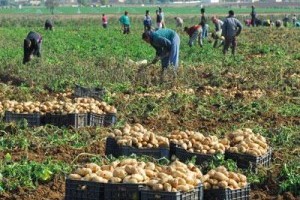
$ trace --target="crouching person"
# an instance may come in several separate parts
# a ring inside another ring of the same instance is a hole
[[[52,30],[53,28],[53,23],[48,19],[47,19],[44,26],[45,28],[45,30]]]
[[[189,28],[187,27],[185,27],[184,30],[189,36],[189,41],[188,43],[190,47],[192,47],[194,42],[197,38],[198,42],[198,43],[201,47],[203,46],[202,37],[201,38],[202,33],[202,29],[201,25],[195,25]]]
[[[156,51],[156,56],[151,63],[154,64],[159,60],[161,60],[161,64],[162,68],[160,80],[162,84],[163,80],[164,82],[164,78],[166,71],[166,70],[169,66],[173,67],[174,77],[175,79],[177,76],[177,70],[179,63],[179,55],[180,39],[178,34],[174,31],[170,29],[164,28],[165,29],[160,29],[154,32],[150,31],[151,32],[144,32],[142,35],[142,39],[146,42],[150,44]]]
[[[24,40],[24,51],[23,64],[25,64],[31,60],[33,56],[41,57],[41,51],[42,39],[41,35],[35,32],[31,31],[30,31],[27,36]]]

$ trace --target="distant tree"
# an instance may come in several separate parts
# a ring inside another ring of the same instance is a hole
[[[101,5],[108,5],[109,1],[110,0],[100,0]]]
[[[77,0],[78,4],[84,6],[88,5],[90,1],[88,0]]]
[[[59,5],[59,4],[58,0],[46,0],[45,4],[46,8],[48,8],[53,15],[54,13],[55,6],[56,7],[60,6]]]

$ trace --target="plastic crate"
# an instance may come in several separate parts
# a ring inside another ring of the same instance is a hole
[[[196,156],[196,160],[195,164],[197,165],[200,165],[204,163],[202,162],[210,161],[213,157],[213,155],[208,154],[204,154],[188,152],[188,151],[184,149],[173,143],[170,143],[170,150],[174,156],[175,155],[181,162],[186,162],[188,160],[192,160],[194,156],[195,158]]]
[[[214,189],[204,190],[204,199],[207,200],[249,200],[250,198],[250,184],[248,184],[245,188],[241,189],[231,190],[227,188],[225,189]]]
[[[115,124],[117,120],[117,118],[115,114],[106,114],[104,120],[104,126],[111,126]]]
[[[183,193],[181,192],[173,192],[157,191],[149,190],[148,188],[144,189],[141,190],[141,200],[203,200],[203,187],[204,186],[200,185],[197,187],[192,191]]]
[[[106,183],[104,187],[104,200],[140,200],[140,190],[145,186],[141,184],[130,184],[120,183],[116,184],[112,183]]]
[[[51,124],[59,127],[63,127],[64,126],[69,127],[71,126],[75,128],[79,128],[84,127],[88,125],[88,119],[87,114],[53,114],[47,113],[45,116],[45,124]]]
[[[65,200],[99,200],[104,199],[104,183],[92,182],[88,181],[76,180],[66,179],[66,183]]]
[[[102,114],[90,113],[88,118],[89,124],[88,122],[89,126],[110,126],[115,124],[116,122],[116,115],[114,114]]]
[[[106,155],[111,155],[115,157],[119,157],[120,153],[119,152],[119,147],[115,139],[111,137],[107,137],[106,141],[105,154]]]
[[[97,99],[102,100],[105,95],[106,91],[105,92],[105,88],[88,88],[77,85],[75,85],[74,96],[79,97],[91,97]]]
[[[225,154],[225,159],[231,159],[237,162],[237,166],[242,169],[246,169],[250,168],[251,170],[256,171],[258,166],[261,165],[265,167],[266,167],[270,166],[271,162],[272,153],[272,149],[270,147],[268,151],[265,155],[256,157],[251,155],[236,153],[234,153],[226,151]]]
[[[123,156],[129,156],[132,154],[136,154],[137,156],[141,156],[143,155],[155,158],[157,159],[162,158],[164,157],[168,159],[170,158],[169,149],[167,148],[140,148],[140,149],[129,146],[121,146],[117,144],[114,138],[108,137],[106,143],[106,153],[113,155],[114,157]]]
[[[41,119],[42,117],[40,113],[23,114],[19,114],[8,111],[6,111],[5,114],[4,119],[5,117],[5,122],[10,123],[10,122],[14,122],[19,123],[25,120],[26,120],[29,127],[38,126],[42,125],[41,123]]]

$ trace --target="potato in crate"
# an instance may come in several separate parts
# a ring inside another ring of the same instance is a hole
[[[259,134],[255,134],[251,129],[247,128],[242,128],[244,129],[239,129],[233,132],[226,135],[227,142],[230,147],[226,149],[225,156],[226,159],[231,159],[237,162],[237,165],[239,168],[246,169],[250,168],[251,170],[256,171],[259,164],[267,168],[271,162],[272,149],[267,143],[266,138]]]
[[[121,156],[128,156],[132,154],[135,154],[139,156],[145,155],[159,159],[164,157],[169,159],[170,156],[169,151],[169,142],[168,138],[154,134],[153,132],[146,129],[140,124],[136,124],[132,125],[126,124],[121,131],[119,128],[114,130],[107,139],[106,147],[107,151],[106,152],[116,157]],[[113,146],[116,151],[110,149],[110,144],[114,144]]]
[[[196,164],[200,166],[203,162],[211,160],[215,154],[219,153],[224,154],[226,146],[222,142],[222,140],[220,140],[215,136],[204,136],[202,133],[193,131],[185,130],[187,131],[174,130],[168,137],[171,143],[170,148],[170,152],[174,155],[181,161],[186,162],[184,161],[190,160],[194,157],[196,157]]]
[[[216,168],[211,170],[206,174],[202,177],[203,184],[204,188],[204,199],[207,200],[246,200],[250,199],[250,185],[247,181],[247,177],[241,173],[237,173],[229,171],[223,166],[220,166]]]

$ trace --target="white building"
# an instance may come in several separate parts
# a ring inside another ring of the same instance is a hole
[[[220,3],[220,0],[203,0],[202,3]]]

